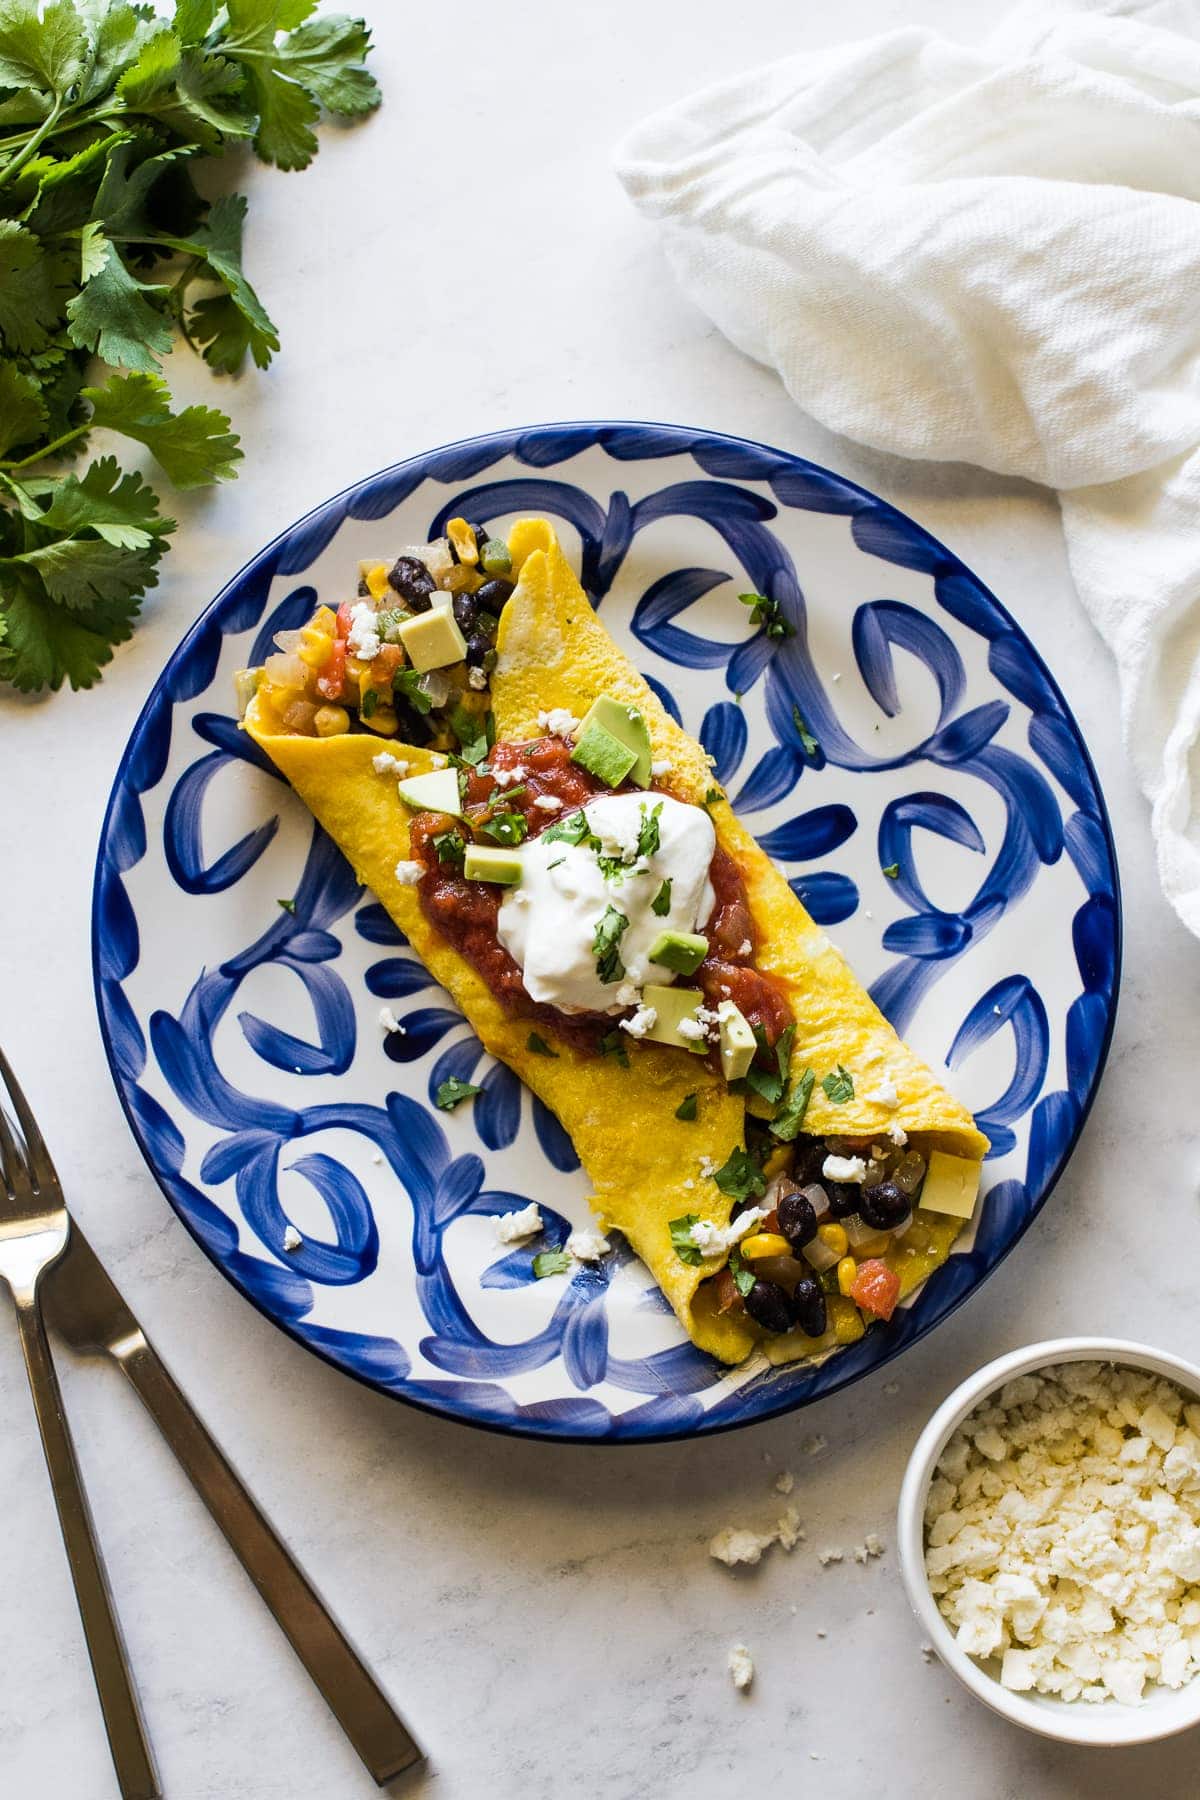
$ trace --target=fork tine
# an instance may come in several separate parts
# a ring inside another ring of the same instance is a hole
[[[25,1162],[39,1189],[57,1186],[57,1175],[45,1141],[21,1088],[2,1050],[0,1050],[0,1075],[18,1119],[26,1148]]]
[[[32,1186],[27,1165],[15,1140],[10,1121],[4,1108],[0,1105],[0,1174],[10,1199],[24,1202],[31,1197]]]

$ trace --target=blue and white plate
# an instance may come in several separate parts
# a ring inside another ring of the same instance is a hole
[[[1078,729],[1043,661],[1003,607],[949,551],[893,507],[825,469],[752,442],[664,425],[584,422],[493,434],[416,456],[337,495],[265,547],[211,604],[168,662],[124,752],[102,832],[94,898],[94,962],[100,1017],[114,1078],[137,1140],[171,1204],[225,1276],[300,1343],[380,1390],[452,1418],[526,1434],[607,1442],[684,1436],[758,1420],[828,1394],[899,1353],[962,1302],[1020,1237],[1052,1189],[1085,1121],[1110,1041],[1120,960],[1119,886],[1105,805]],[[607,624],[672,712],[706,744],[735,806],[901,1032],[972,1108],[994,1144],[973,1232],[895,1320],[817,1366],[721,1368],[685,1340],[642,1265],[625,1249],[570,1276],[533,1280],[530,1251],[497,1244],[493,1216],[538,1200],[555,1246],[588,1217],[588,1186],[565,1132],[505,1067],[493,1063],[379,905],[234,721],[231,674],[264,658],[276,633],[352,592],[359,560],[436,536],[455,513],[502,531],[516,515],[549,515]],[[749,589],[779,598],[796,634],[770,641],[736,597]],[[430,1098],[449,1074],[483,1083],[479,1098],[447,1115]],[[404,1032],[381,1029],[382,1007],[392,1008]],[[304,1243],[284,1251],[289,1223]]]

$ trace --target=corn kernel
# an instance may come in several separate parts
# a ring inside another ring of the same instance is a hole
[[[336,612],[330,607],[322,605],[315,612],[306,629],[319,631],[331,637],[336,634],[337,618]]]
[[[828,1323],[838,1344],[854,1343],[863,1336],[866,1328],[857,1306],[849,1299],[839,1294],[827,1298],[827,1313]]]
[[[448,521],[445,532],[458,556],[460,564],[475,565],[478,560],[478,547],[474,531],[464,518],[458,517]]]
[[[836,1267],[836,1271],[839,1294],[849,1297],[858,1269],[858,1264],[853,1256],[848,1255],[841,1258]]]
[[[332,654],[333,640],[332,636],[316,629],[311,625],[302,629],[301,640],[296,653],[307,666],[315,670],[321,670],[329,660]]]
[[[370,717],[363,717],[363,723],[376,734],[388,737],[398,735],[399,723],[396,712],[378,706]]]
[[[317,736],[325,738],[343,734],[349,730],[350,720],[348,711],[343,707],[336,705],[323,705],[316,711],[313,721]]]
[[[763,1174],[769,1181],[781,1174],[790,1173],[794,1154],[793,1146],[789,1144],[781,1144],[769,1154],[763,1165]]]
[[[828,1250],[839,1258],[845,1257],[849,1248],[847,1234],[843,1226],[835,1221],[820,1225],[818,1229],[818,1237]]]
[[[370,595],[378,601],[384,598],[388,594],[387,566],[381,562],[372,566],[367,572],[364,578]]]
[[[743,1260],[754,1260],[790,1255],[789,1242],[780,1233],[764,1232],[744,1238],[739,1247]]]

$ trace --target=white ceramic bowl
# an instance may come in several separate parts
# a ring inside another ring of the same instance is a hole
[[[910,1603],[930,1643],[960,1681],[997,1714],[1043,1736],[1081,1745],[1128,1746],[1165,1738],[1200,1723],[1200,1676],[1178,1691],[1148,1686],[1146,1700],[1136,1708],[1113,1701],[1093,1703],[1011,1691],[958,1646],[930,1590],[925,1572],[923,1516],[929,1485],[942,1450],[959,1424],[987,1397],[1014,1377],[1068,1362],[1107,1362],[1149,1370],[1200,1398],[1200,1366],[1141,1344],[1118,1339],[1073,1337],[1047,1341],[1011,1353],[986,1365],[951,1393],[925,1427],[911,1455],[901,1490],[898,1512],[898,1540],[902,1571]]]

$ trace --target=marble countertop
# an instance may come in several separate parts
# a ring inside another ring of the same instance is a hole
[[[958,467],[899,465],[834,439],[798,414],[772,376],[743,359],[682,298],[609,172],[609,148],[625,126],[665,100],[774,51],[912,22],[965,27],[962,0],[848,0],[805,21],[790,0],[666,0],[569,9],[529,0],[505,16],[475,0],[452,8],[371,1],[386,108],[362,129],[325,131],[318,164],[302,178],[238,169],[252,197],[246,260],[280,326],[284,350],[271,370],[223,391],[248,451],[237,485],[180,503],[183,526],[143,625],[93,694],[0,705],[5,735],[2,1039],[44,1123],[76,1211],[174,1371],[429,1749],[431,1771],[405,1790],[435,1800],[671,1797],[809,1791],[837,1800],[865,1795],[1054,1800],[1195,1792],[1194,1740],[1123,1752],[1077,1752],[1022,1735],[975,1704],[922,1649],[897,1576],[892,1512],[906,1454],[935,1403],[982,1361],[1037,1337],[1076,1330],[1133,1335],[1194,1357],[1200,1333],[1193,1269],[1198,1222],[1192,1074],[1200,1062],[1199,952],[1158,895],[1145,807],[1121,749],[1113,668],[1074,600],[1051,496]],[[160,662],[202,605],[264,540],[326,494],[413,449],[515,422],[603,415],[675,420],[748,434],[828,462],[904,506],[976,568],[1035,637],[1084,726],[1111,808],[1123,873],[1127,938],[1121,1014],[1100,1099],[1059,1191],[1012,1257],[970,1303],[890,1369],[799,1415],[699,1443],[618,1450],[506,1441],[417,1414],[349,1382],[287,1340],[223,1283],[167,1207],[131,1141],[105,1069],[92,1001],[89,950],[91,867],[100,817],[121,747]],[[170,1800],[364,1800],[374,1789],[139,1407],[113,1371],[62,1357],[64,1387]],[[111,1800],[116,1793],[17,1349],[0,1306],[0,1668],[0,1786],[16,1800]],[[773,1520],[781,1471],[792,1470],[807,1543],[736,1575],[707,1557],[706,1539],[722,1525]],[[181,350],[169,371],[177,396],[212,400],[212,382]],[[879,1560],[820,1566],[820,1548],[855,1545],[874,1530],[888,1546]],[[734,1692],[725,1657],[736,1640],[751,1646],[759,1672],[748,1697]],[[490,271],[469,256],[481,239],[506,247]]]

